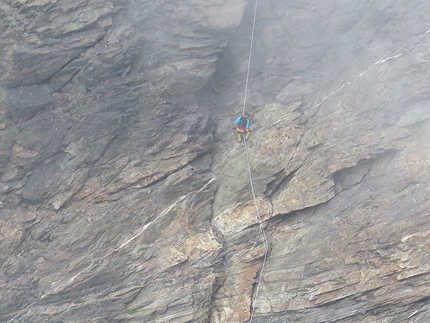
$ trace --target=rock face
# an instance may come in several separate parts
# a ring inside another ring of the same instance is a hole
[[[254,3],[238,0],[120,1],[6,0],[0,3],[0,45],[2,49],[0,72],[0,322],[278,322],[428,322],[430,318],[429,247],[430,178],[429,27],[430,4],[423,1],[306,1],[265,0],[258,3],[246,108],[251,118],[251,135],[246,145],[237,141],[232,124],[243,105]],[[262,238],[261,227],[268,238],[266,246]]]

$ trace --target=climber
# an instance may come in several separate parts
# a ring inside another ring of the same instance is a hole
[[[244,115],[237,117],[237,119],[235,121],[235,128],[237,132],[237,136],[239,141],[241,141],[241,136],[243,132],[245,140],[247,140],[250,134],[249,127],[250,122],[248,118],[248,114],[246,112]]]

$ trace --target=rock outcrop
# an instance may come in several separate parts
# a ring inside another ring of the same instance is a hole
[[[255,2],[236,0],[123,1],[7,0],[0,3],[0,42],[3,55],[0,64],[0,314],[1,322],[249,322],[278,322],[426,322],[430,319],[428,247],[429,243],[430,123],[428,62],[430,58],[429,4],[422,1],[286,1],[282,0],[259,1],[246,107],[251,116],[251,135],[246,145],[237,141],[232,122],[242,109]],[[268,250],[262,239],[261,227],[268,238]]]

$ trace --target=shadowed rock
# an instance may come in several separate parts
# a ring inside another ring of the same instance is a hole
[[[246,106],[251,118],[251,134],[247,142],[248,160],[244,144],[237,141],[232,122],[242,111],[254,6],[252,1],[120,1],[4,0],[0,5],[0,45],[3,54],[0,67],[0,316],[1,322],[248,322],[254,309],[253,322],[426,322],[429,316],[427,265],[430,166],[428,88],[429,31],[426,23],[430,6],[422,1],[280,1],[259,1]],[[267,255],[260,228],[269,236]]]

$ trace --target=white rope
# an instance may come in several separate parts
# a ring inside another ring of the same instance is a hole
[[[262,222],[258,206],[256,199],[255,189],[254,188],[250,165],[249,161],[248,150],[246,140],[244,140],[246,156],[247,158],[247,163],[249,176],[252,194],[253,196],[253,201],[256,209],[258,222],[259,222],[260,226],[262,225]],[[264,239],[265,243],[267,238],[265,233],[264,228],[261,227],[262,235]]]
[[[251,311],[250,316],[249,323],[252,323],[253,318],[255,310],[255,301],[257,298],[260,284],[264,270],[266,262],[269,249],[268,247],[267,236],[263,226],[257,202],[253,182],[250,164],[249,159],[248,149],[246,139],[244,139],[246,158],[248,169],[250,184],[254,203],[257,215],[257,219],[259,224],[260,229],[260,233],[262,237],[265,248],[265,251],[263,259],[263,263],[257,279],[257,283],[255,292],[251,299]],[[256,19],[258,0],[255,0],[254,12],[250,45],[246,79],[242,115],[245,114],[246,105],[251,63],[252,54],[254,38]]]
[[[248,87],[250,72],[251,61],[253,45],[255,28],[258,0],[255,0],[254,14],[253,21],[251,37],[249,53],[249,56],[247,69],[247,73],[245,85],[245,89],[243,105],[242,116],[245,112],[246,104]]]
[[[260,284],[264,270],[266,262],[269,249],[267,240],[267,236],[263,226],[258,206],[255,193],[253,182],[249,160],[248,149],[246,139],[244,139],[245,148],[247,163],[250,182],[253,199],[256,211],[260,229],[260,233],[262,237],[265,248],[265,252],[264,254],[262,266],[257,279],[257,283],[255,292],[251,300],[251,311],[249,323],[251,323],[254,315],[255,309],[255,301],[257,298]]]

